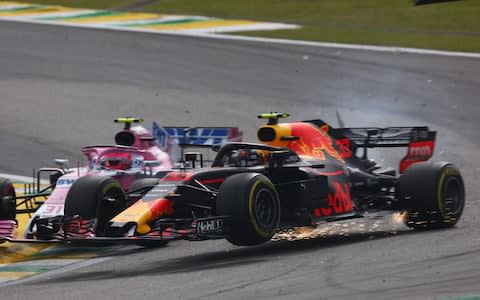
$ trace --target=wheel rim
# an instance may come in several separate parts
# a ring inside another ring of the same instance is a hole
[[[121,190],[114,188],[112,188],[108,190],[107,191],[104,196],[105,197],[111,198],[115,198],[115,199],[119,197],[120,195],[121,197],[122,192]]]
[[[264,188],[259,191],[255,200],[255,216],[259,224],[263,227],[271,227],[274,222],[275,218],[275,199],[273,195],[270,190]]]
[[[462,185],[458,178],[454,177],[449,177],[446,181],[444,185],[443,195],[445,216],[454,217],[459,214],[463,206],[464,197]]]
[[[113,203],[105,202],[101,205],[100,213],[101,211],[101,216],[96,216],[98,217],[105,218],[109,219],[109,218],[113,217],[114,214],[118,213],[118,210],[124,205],[124,201],[121,199],[123,192],[120,188],[113,187],[109,189],[108,189],[103,196],[103,199],[107,198],[111,198],[117,200]]]

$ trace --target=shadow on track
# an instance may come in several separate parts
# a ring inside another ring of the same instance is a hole
[[[234,267],[238,266],[255,264],[267,261],[274,257],[277,259],[279,255],[294,255],[314,251],[321,249],[342,246],[367,241],[367,240],[389,238],[396,236],[408,234],[415,234],[416,232],[412,230],[407,230],[403,231],[378,231],[366,233],[338,234],[315,238],[290,241],[284,240],[276,241],[272,241],[262,245],[249,247],[241,247],[224,250],[177,257],[166,259],[161,259],[161,252],[159,252],[159,259],[157,260],[146,262],[132,271],[131,266],[126,266],[119,268],[109,267],[108,261],[102,265],[105,270],[94,272],[85,273],[83,272],[74,272],[67,275],[64,274],[36,281],[35,284],[43,284],[51,282],[59,283],[64,282],[92,281],[155,275],[163,275],[201,271]],[[140,249],[136,251],[129,249],[125,252],[121,251],[118,255],[136,252],[138,255],[153,251],[162,251],[167,249]]]

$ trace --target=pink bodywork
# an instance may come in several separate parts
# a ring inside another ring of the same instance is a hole
[[[142,126],[134,126],[127,130],[123,130],[117,133],[116,137],[127,134],[135,139],[130,146],[117,145],[101,146],[88,146],[81,149],[87,159],[87,166],[72,169],[67,173],[59,178],[55,188],[45,202],[35,213],[32,219],[37,218],[46,218],[60,216],[64,215],[64,205],[67,194],[73,183],[81,176],[95,175],[110,176],[118,181],[125,191],[128,191],[131,185],[139,173],[156,174],[169,171],[174,166],[169,154],[165,152],[154,139],[151,133]],[[120,170],[106,167],[102,164],[103,158],[114,155],[127,156],[131,159],[131,166],[127,169]],[[29,232],[31,226],[28,223],[25,235]]]

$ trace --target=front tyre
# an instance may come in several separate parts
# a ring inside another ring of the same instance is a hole
[[[419,230],[423,230],[452,227],[457,223],[462,214],[465,202],[465,192],[463,180],[459,169],[454,165],[449,163],[443,162],[430,163],[426,162],[421,162],[413,165],[406,170],[404,174],[400,176],[399,185],[399,197],[402,201],[406,209],[406,214],[404,218],[404,223],[409,227]]]
[[[127,207],[123,190],[119,183],[115,180],[109,177],[104,177],[92,175],[89,175],[78,178],[71,187],[66,197],[64,211],[66,217],[72,217],[77,215],[86,220],[90,219],[97,218],[95,233],[101,236],[104,232],[106,223],[117,214]]]
[[[280,201],[276,189],[270,180],[265,175],[254,173],[241,173],[228,177],[220,187],[216,201],[216,210],[218,215],[226,215],[231,216],[231,231],[227,239],[232,244],[244,246],[265,243],[275,234],[280,221]]]

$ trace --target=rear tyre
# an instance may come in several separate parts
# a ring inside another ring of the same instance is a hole
[[[275,233],[280,221],[280,201],[276,189],[270,180],[262,174],[252,173],[242,173],[228,177],[220,187],[216,201],[216,210],[218,215],[227,215],[231,216],[231,231],[227,239],[232,244],[244,246],[260,244],[269,241]]]
[[[8,179],[4,178],[0,178],[0,220],[15,220],[16,216],[16,195],[14,187],[12,183]]]
[[[65,217],[72,217],[77,215],[84,219],[90,219],[97,218],[95,230],[96,235],[103,236],[106,223],[117,214],[127,207],[123,190],[119,183],[110,177],[104,177],[89,175],[80,178],[72,185],[66,197],[65,204]]]
[[[409,227],[419,230],[423,230],[452,227],[457,223],[462,214],[465,202],[465,192],[463,180],[460,171],[455,165],[444,162],[429,163],[427,162],[421,162],[410,166],[400,178],[399,183],[399,197],[402,201],[406,210],[406,214],[404,218],[404,223]]]

